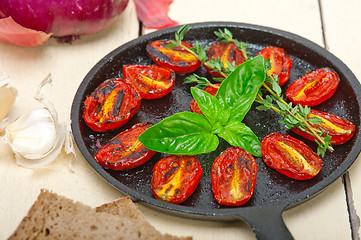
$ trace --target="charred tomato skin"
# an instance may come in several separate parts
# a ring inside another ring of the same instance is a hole
[[[149,160],[156,152],[148,149],[141,143],[138,140],[139,135],[149,128],[153,124],[147,123],[138,123],[131,128],[120,133],[113,138],[106,144],[102,147],[99,150],[94,156],[95,160],[100,164],[105,167],[114,170],[126,170],[135,168],[143,164]]]
[[[284,49],[278,47],[272,46],[268,46],[260,51],[257,55],[262,55],[266,61],[270,58],[271,68],[268,72],[273,76],[277,75],[279,80],[279,85],[281,86],[285,84],[289,79],[289,77],[293,62],[285,51]]]
[[[193,72],[199,68],[201,64],[200,60],[198,58],[181,47],[174,48],[174,49],[169,48],[165,47],[172,42],[166,41],[158,40],[160,41],[155,41],[148,43],[146,47],[146,51],[149,57],[158,65],[173,70],[175,73],[180,74],[190,73]],[[194,46],[188,42],[182,41],[183,45],[188,48],[192,48]]]
[[[296,105],[300,104],[305,107],[306,105],[310,107],[318,105],[323,102],[329,99],[335,92],[340,82],[340,78],[336,72],[330,68],[320,68],[308,73],[302,77],[294,81],[288,88],[286,92],[286,95],[290,101]]]
[[[95,131],[102,132],[118,128],[126,124],[131,117],[138,111],[141,103],[141,97],[135,88],[120,78],[114,78],[112,79],[107,79],[96,88],[86,99],[84,103],[83,116],[86,125]]]
[[[175,73],[173,70],[155,65],[123,65],[123,76],[126,82],[130,83],[136,88],[140,95],[144,99],[153,99],[160,98],[166,95],[171,92],[174,86],[175,82]]]
[[[351,139],[355,131],[355,125],[351,122],[344,119],[338,116],[320,111],[312,109],[308,117],[309,118],[315,117],[321,119],[324,123],[316,124],[311,124],[313,128],[323,131],[325,136],[328,134],[331,138],[330,140],[332,145],[340,145],[345,143]],[[312,141],[315,141],[315,138],[311,135],[297,128],[292,128],[291,130],[296,133]]]
[[[230,64],[234,62],[236,66],[237,66],[246,61],[246,60],[242,51],[238,49],[236,45],[232,42],[225,43],[216,41],[218,42],[214,42],[206,52],[209,62],[213,58],[218,59],[223,63],[225,67],[228,67],[227,60]],[[221,77],[223,76],[219,73],[215,72],[210,68],[205,65],[206,66],[204,66],[208,73],[216,77]]]
[[[197,187],[200,181],[202,174],[202,169],[200,164],[196,156],[170,155],[164,158],[160,159],[154,166],[151,181],[151,190],[155,198],[159,200],[175,204],[179,204],[183,202],[191,196]]]
[[[276,170],[280,173],[294,179],[301,180],[306,180],[315,177],[319,173],[322,168],[323,164],[322,159],[309,147],[303,142],[288,135],[275,132],[268,135],[262,140],[261,145],[261,149],[264,162],[270,167]]]
[[[239,147],[230,147],[220,154],[215,160],[212,167],[211,176],[212,190],[215,198],[219,204],[230,206],[239,206],[244,204],[252,197],[256,183],[257,169],[257,164],[252,155],[245,150]]]
[[[190,104],[190,108],[191,112],[196,112],[194,113],[202,114],[202,113],[199,107],[197,102],[193,99],[192,100]],[[212,86],[209,86],[205,88],[204,91],[211,94],[211,95],[215,96],[218,90],[219,89]],[[220,86],[220,82],[219,84],[214,84],[214,85],[219,87]]]

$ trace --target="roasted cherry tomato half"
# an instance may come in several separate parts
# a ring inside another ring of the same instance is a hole
[[[140,107],[141,99],[136,89],[131,85],[122,80],[124,79],[116,78],[114,79],[109,79],[100,84],[86,99],[84,104],[83,117],[87,125],[95,131],[103,132],[123,126],[137,111]]]
[[[196,56],[195,56],[181,47],[173,48],[174,49],[165,47],[171,42],[169,41],[153,41],[146,46],[146,50],[149,56],[157,65],[171,69],[176,73],[179,74],[189,73],[193,72],[200,67],[201,63]],[[188,48],[192,48],[194,46],[188,42],[182,41],[183,45]]]
[[[130,129],[122,132],[114,137],[95,154],[95,160],[103,166],[113,170],[126,170],[135,168],[148,161],[156,152],[148,149],[138,140],[139,135],[152,125],[149,123],[140,123],[135,125]]]
[[[202,113],[199,107],[197,102],[193,99],[190,104],[190,108],[191,112],[196,112],[194,113],[202,114]],[[209,86],[205,88],[204,91],[211,94],[211,95],[215,96],[218,90],[219,89],[212,86]],[[213,84],[219,87],[221,85],[219,84]]]
[[[302,77],[293,82],[288,88],[286,92],[286,95],[289,99],[292,102],[296,105],[300,104],[304,107],[306,105],[310,107],[317,105],[325,101],[331,97],[335,92],[339,84],[340,79],[337,73],[333,70],[329,68],[321,68],[308,73]]]
[[[313,128],[323,131],[325,136],[328,134],[331,138],[330,140],[332,145],[338,145],[346,143],[353,136],[355,129],[355,125],[352,123],[338,116],[323,112],[312,109],[310,113],[307,117],[310,118],[317,118],[323,121],[322,123],[316,124],[311,124]],[[292,128],[293,131],[298,134],[312,141],[315,141],[315,138],[311,135],[297,128]]]
[[[145,66],[141,65],[123,65],[123,76],[125,80],[133,85],[138,91],[142,99],[153,99],[160,98],[166,95],[171,92],[174,86],[175,80],[175,74],[172,70],[155,65],[149,65]]]
[[[239,147],[230,147],[221,153],[215,160],[212,167],[211,175],[212,191],[217,202],[223,205],[234,206],[240,206],[247,202],[253,194],[255,186],[257,173],[257,164],[252,155],[245,150]]]
[[[202,173],[202,169],[200,164],[196,156],[170,155],[162,159],[157,162],[153,169],[153,173],[151,181],[151,189],[156,199],[167,202],[175,204],[179,204],[183,202],[190,197],[197,187],[200,181]]]
[[[243,52],[237,48],[237,47],[233,42],[229,43],[223,43],[216,41],[218,42],[214,42],[206,52],[209,62],[213,58],[218,59],[223,63],[225,68],[229,67],[228,66],[228,62],[232,63],[234,62],[236,66],[240,65],[241,63],[245,62],[245,58]],[[204,66],[207,71],[212,75],[216,77],[222,77],[222,75],[218,73],[213,71],[213,70],[206,66]]]
[[[270,134],[263,139],[261,143],[261,149],[264,162],[270,167],[287,176],[294,179],[301,180],[306,180],[315,177],[320,171],[323,165],[322,159],[309,147],[305,143],[290,136],[274,132]]]
[[[273,76],[277,75],[279,80],[279,85],[281,86],[285,84],[288,81],[292,65],[292,61],[285,51],[281,48],[272,46],[268,46],[260,51],[257,55],[261,55],[263,56],[265,60],[270,59],[271,67],[270,71],[269,69],[269,73]]]

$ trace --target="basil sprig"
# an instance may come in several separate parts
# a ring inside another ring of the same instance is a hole
[[[215,96],[197,88],[192,87],[191,90],[192,95],[204,115],[188,112],[181,112],[173,115],[152,126],[139,136],[139,141],[143,143],[148,149],[164,153],[186,155],[193,155],[205,153],[213,151],[218,147],[219,141],[218,136],[224,139],[231,145],[241,147],[255,156],[262,157],[260,142],[258,138],[248,126],[241,122],[251,107],[265,79],[265,64],[263,56],[257,56],[238,66],[221,84]]]

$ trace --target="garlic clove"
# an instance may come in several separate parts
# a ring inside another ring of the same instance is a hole
[[[44,106],[34,110],[16,120],[12,123],[6,126],[5,131],[5,136],[1,138],[7,143],[14,153],[17,160],[17,164],[29,168],[37,168],[45,166],[57,158],[65,144],[71,149],[72,145],[71,138],[67,137],[66,140],[66,130],[62,125],[58,123],[57,113],[52,103],[43,98],[41,92],[41,88],[47,84],[51,83],[50,73],[40,84],[37,92],[34,98]],[[67,149],[65,150],[69,153]]]
[[[56,120],[47,108],[39,108],[41,109],[36,109],[21,117],[11,124],[6,127],[4,139],[7,143],[14,153],[17,160],[17,164],[29,168],[37,168],[45,166],[54,160],[61,152],[65,139],[65,132],[63,128]]]
[[[2,123],[10,110],[10,109],[14,102],[17,95],[17,90],[11,86],[10,85],[10,80],[6,74],[1,74],[0,77],[0,123]]]
[[[43,167],[47,165],[56,159],[60,153],[61,153],[64,141],[65,133],[61,130],[63,129],[58,129],[62,131],[59,131],[55,142],[53,147],[50,151],[36,159],[30,159],[23,156],[25,155],[16,154],[17,164],[24,167],[29,168],[38,168]]]
[[[8,125],[6,129],[6,137],[8,138],[14,153],[19,154],[26,158],[31,159],[36,159],[41,157],[48,153],[53,147],[57,137],[56,134],[56,128],[55,123],[47,109],[43,108],[39,109],[36,109],[29,113],[21,117],[11,124]]]

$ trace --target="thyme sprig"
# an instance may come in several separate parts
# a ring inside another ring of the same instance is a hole
[[[170,44],[169,44],[164,47],[173,49],[174,48],[180,47],[197,57],[203,64],[205,64],[207,60],[206,51],[207,50],[204,45],[205,44],[200,45],[198,41],[196,41],[195,45],[191,48],[186,47],[182,42],[186,33],[189,31],[189,25],[182,25],[175,33],[175,40],[170,40]]]
[[[212,72],[216,72],[220,74],[220,75],[224,77],[216,77],[212,78],[214,81],[221,82],[225,79],[224,78],[228,76],[231,72],[235,70],[236,66],[234,61],[232,62],[227,61],[227,62],[226,66],[220,59],[220,58],[215,59],[217,58],[212,57],[210,61],[209,59],[207,62],[209,68],[213,69]]]
[[[217,37],[217,41],[221,42],[225,42],[227,43],[232,42],[236,45],[239,50],[241,50],[246,61],[248,60],[248,55],[249,53],[247,51],[248,45],[233,38],[233,34],[226,28],[224,28],[223,32],[220,28],[219,30],[214,32],[214,33]]]
[[[293,106],[292,102],[288,103],[283,99],[282,90],[278,83],[278,77],[269,74],[269,70],[271,67],[269,60],[265,63],[265,69],[267,80],[262,84],[263,89],[261,89],[257,95],[255,102],[260,104],[256,109],[263,111],[272,110],[284,118],[279,122],[289,129],[297,128],[314,136],[318,145],[317,154],[323,157],[327,150],[332,151],[334,150],[331,145],[331,136],[323,134],[325,133],[311,126],[314,124],[322,123],[322,120],[318,118],[307,118],[311,110],[309,107],[302,107],[301,105]],[[227,62],[227,68],[225,65],[220,59],[213,58],[210,60],[207,59],[206,51],[207,49],[197,41],[193,47],[189,49],[182,44],[182,41],[185,35],[189,30],[189,25],[184,25],[178,29],[175,34],[175,40],[170,40],[171,44],[167,45],[168,48],[182,47],[183,48],[195,56],[206,66],[219,74],[223,77],[213,78],[213,80],[221,82],[224,79],[236,68],[235,63],[231,63]],[[248,59],[247,45],[233,38],[233,35],[226,27],[223,31],[219,30],[213,33],[217,36],[217,40],[223,42],[233,42],[242,52],[246,60]],[[217,87],[206,78],[194,74],[187,77],[184,82],[185,84],[196,83],[196,87],[203,88],[210,86]],[[264,89],[267,91],[267,95],[263,96]]]
[[[318,146],[317,150],[317,154],[323,157],[328,149],[331,153],[334,149],[332,148],[330,140],[331,136],[327,135],[325,136],[324,132],[311,126],[314,124],[318,124],[322,123],[322,120],[316,117],[308,118],[311,110],[308,106],[303,107],[302,105],[293,106],[292,102],[287,103],[283,98],[281,89],[276,79],[269,75],[267,70],[268,80],[272,81],[270,85],[265,83],[263,86],[270,94],[264,98],[261,91],[259,92],[255,101],[261,104],[260,106],[256,107],[259,110],[264,110],[262,111],[270,110],[274,111],[283,117],[283,120],[279,121],[280,123],[285,125],[287,129],[297,128],[315,137]]]
[[[182,41],[186,33],[189,31],[189,25],[182,25],[175,33],[175,40],[170,40],[170,44],[166,45],[167,48],[175,48],[180,47],[197,57],[204,65],[215,72],[219,73],[223,78],[215,78],[216,81],[221,81],[229,75],[229,73],[233,71],[236,67],[234,63],[227,63],[229,67],[225,67],[223,62],[218,59],[213,58],[209,61],[206,53],[207,49],[204,44],[200,44],[197,40],[192,48],[185,47]],[[191,79],[185,80],[191,82],[197,78],[192,76]],[[196,86],[203,86],[201,84]],[[202,79],[199,80],[203,81]]]
[[[184,80],[183,84],[191,84],[196,83],[195,87],[198,88],[203,89],[209,86],[211,86],[215,88],[217,88],[219,87],[215,85],[210,82],[207,78],[196,75],[198,74],[194,74],[189,76]]]

